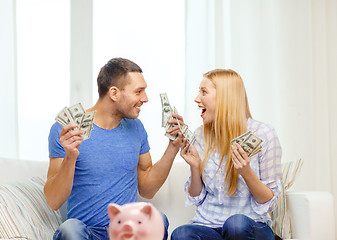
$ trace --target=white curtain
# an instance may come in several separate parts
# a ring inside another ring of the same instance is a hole
[[[231,68],[239,73],[244,80],[252,113],[254,118],[272,124],[278,133],[283,149],[283,162],[302,158],[304,162],[301,173],[299,174],[292,190],[303,190],[330,191],[337,200],[337,177],[335,173],[337,166],[335,150],[337,146],[337,79],[337,0],[253,0],[249,1],[241,0],[186,0],[186,109],[186,120],[193,126],[200,124],[198,111],[193,100],[198,90],[198,86],[202,78],[202,73],[215,68]]]
[[[16,74],[16,55],[15,57],[16,50],[15,13],[15,1],[11,0],[4,0],[0,2],[0,46],[5,46],[0,48],[1,52],[0,57],[0,106],[1,112],[0,124],[1,128],[0,147],[0,152],[2,157],[13,158],[18,157],[18,151],[17,147],[18,143],[18,132],[17,109],[17,102],[16,98],[17,92],[16,85],[17,87]]]

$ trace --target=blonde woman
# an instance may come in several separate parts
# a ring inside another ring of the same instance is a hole
[[[195,216],[189,224],[181,226],[174,230],[171,237],[172,240],[205,239],[233,239],[237,240],[246,239],[269,240],[275,237],[270,227],[271,221],[269,213],[275,208],[276,199],[281,189],[281,147],[275,130],[269,125],[252,119],[243,82],[239,74],[232,70],[216,69],[205,74],[200,86],[200,91],[195,100],[201,110],[201,116],[204,124],[195,130],[196,142],[188,151],[189,145],[185,141],[180,154],[190,166],[191,175],[185,186],[186,196],[186,205],[197,205]],[[239,144],[231,145],[231,140],[248,131],[253,131],[255,135],[263,140],[262,151],[250,158]]]

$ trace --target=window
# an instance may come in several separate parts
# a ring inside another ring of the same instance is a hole
[[[58,111],[68,104],[69,100],[69,37],[70,33],[69,22],[69,12],[70,5],[69,0],[16,0],[17,32],[17,93],[18,107],[19,157],[23,159],[27,159],[48,161],[48,137],[50,128]]]
[[[9,40],[2,47],[6,49],[14,49],[6,52],[14,58],[14,70],[13,81],[7,87],[11,93],[9,101],[15,102],[13,105],[15,109],[7,122],[17,121],[13,126],[18,132],[13,135],[13,155],[22,159],[48,161],[48,137],[50,128],[58,111],[65,106],[69,106],[71,81],[70,76],[70,42],[71,0],[17,0],[15,5],[7,1],[2,4],[13,12],[14,20],[10,30],[2,31],[7,34],[12,32],[17,46],[9,46]],[[148,132],[151,151],[154,161],[160,158],[166,148],[168,141],[161,126],[161,103],[159,93],[167,92],[171,105],[176,107],[182,116],[184,109],[184,65],[185,61],[184,52],[185,41],[184,36],[184,1],[174,0],[167,2],[151,0],[138,1],[134,0],[117,1],[103,0],[93,1],[92,9],[93,13],[93,82],[91,86],[94,98],[88,101],[95,103],[98,97],[96,82],[97,75],[101,67],[110,59],[114,57],[124,57],[134,61],[143,69],[145,78],[148,84],[147,92],[149,100],[143,107],[140,117]],[[8,61],[11,57],[5,57],[1,59]],[[5,19],[12,18],[10,13]]]

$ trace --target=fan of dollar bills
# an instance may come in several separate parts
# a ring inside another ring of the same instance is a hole
[[[236,138],[231,141],[232,144],[237,143],[241,146],[246,153],[247,153],[248,157],[254,156],[255,155],[261,151],[262,151],[262,148],[261,143],[264,141],[258,137],[254,135],[252,131],[249,131],[245,133]]]
[[[162,107],[162,125],[165,129],[165,136],[172,140],[176,140],[178,136],[177,134],[173,135],[170,134],[166,132],[169,128],[173,127],[177,124],[170,124],[167,122],[169,119],[173,119],[172,115],[173,113],[177,114],[178,113],[175,107],[174,106],[173,110],[168,100],[167,94],[165,93],[160,94],[160,95]],[[187,139],[189,144],[193,145],[195,141],[195,137],[191,131],[189,130],[187,125],[185,125],[181,127],[178,122],[179,127],[181,132],[186,139]]]
[[[78,103],[68,108],[66,107],[65,107],[58,113],[55,119],[55,120],[63,126],[67,125],[71,123],[75,123],[77,124],[79,129],[80,129],[86,132],[81,136],[85,139],[83,140],[90,138],[90,135],[93,128],[93,121],[96,111],[89,112],[85,112],[85,111],[81,103]]]

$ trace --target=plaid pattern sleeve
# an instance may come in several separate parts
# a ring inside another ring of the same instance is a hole
[[[272,211],[276,208],[277,200],[282,188],[282,181],[281,158],[282,152],[279,140],[274,128],[266,124],[260,124],[260,126],[254,126],[259,122],[255,122],[252,127],[252,128],[256,129],[257,133],[261,135],[264,139],[263,150],[260,154],[259,159],[259,173],[261,182],[271,189],[274,195],[274,196],[271,200],[264,204],[259,204],[252,197],[252,207],[254,211],[258,214],[266,214]]]
[[[190,176],[185,185],[185,190],[186,196],[185,205],[186,207],[190,206],[195,205],[197,206],[201,204],[206,196],[207,192],[206,194],[206,191],[204,186],[199,196],[194,197],[190,196],[190,195],[188,191],[191,181],[191,177]],[[203,143],[202,134],[202,127],[198,127],[194,133],[195,137],[196,135],[196,140],[194,144],[199,154],[199,158],[202,159],[203,150],[202,141]]]

